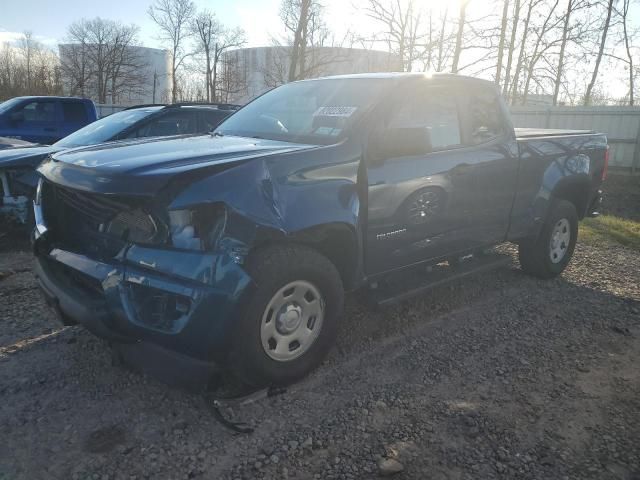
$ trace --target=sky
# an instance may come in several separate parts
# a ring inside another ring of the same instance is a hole
[[[153,0],[0,0],[2,7],[0,15],[0,42],[16,40],[26,30],[31,31],[36,39],[56,50],[58,43],[64,42],[67,28],[74,21],[84,18],[101,17],[120,21],[126,24],[135,24],[140,27],[139,38],[144,46],[158,48],[165,47],[158,37],[158,28],[148,16],[147,9]],[[249,47],[270,45],[273,38],[283,38],[285,33],[278,15],[281,0],[195,0],[198,10],[207,9],[212,10],[226,27],[242,27],[246,33]],[[369,38],[381,28],[364,14],[363,7],[368,4],[368,0],[323,0],[325,20],[338,41],[350,30]],[[626,93],[626,73],[615,66],[615,71],[608,71],[608,66],[603,64],[602,76],[609,72],[606,89],[618,97]],[[458,12],[458,0],[420,0],[442,10],[448,6],[449,12]],[[485,0],[470,2],[474,15],[481,17]],[[631,16],[634,24],[639,24],[640,8],[633,8]]]
[[[134,23],[140,27],[140,38],[145,47],[160,47],[157,29],[147,14],[147,9],[153,0],[110,0],[106,1],[84,0],[3,0],[2,13],[0,17],[0,42],[17,38],[25,30],[31,30],[38,40],[53,47],[64,38],[68,25],[74,21],[83,18],[93,18],[98,16],[128,23]],[[240,26],[247,32],[248,46],[270,45],[271,38],[283,34],[278,15],[280,0],[194,0],[198,8],[214,11],[222,23],[230,27]],[[339,32],[348,30],[353,19],[354,8],[350,0],[324,0],[324,4],[333,29]]]

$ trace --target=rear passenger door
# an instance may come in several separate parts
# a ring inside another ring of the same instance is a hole
[[[472,151],[468,161],[472,184],[470,190],[474,192],[474,205],[471,226],[473,233],[473,244],[478,247],[503,241],[508,230],[510,214],[517,186],[518,163],[519,159],[513,127],[508,113],[497,90],[493,86],[482,83],[466,89],[461,96],[461,107],[464,144]]]

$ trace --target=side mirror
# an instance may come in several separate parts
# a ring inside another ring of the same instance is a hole
[[[22,111],[17,111],[19,112],[14,112],[10,114],[9,118],[12,123],[19,123],[24,122],[25,119],[24,114]]]
[[[399,128],[387,129],[381,137],[379,151],[384,159],[389,159],[399,157],[425,155],[432,152],[431,129],[424,127],[418,128]]]

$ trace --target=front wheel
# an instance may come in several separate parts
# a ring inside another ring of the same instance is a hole
[[[264,248],[250,257],[247,268],[257,286],[244,308],[234,335],[232,366],[239,378],[253,386],[288,384],[301,378],[321,363],[334,342],[343,306],[344,293],[341,278],[335,266],[325,257],[313,249],[297,245],[283,245]]]
[[[519,244],[519,258],[522,269],[527,273],[542,278],[552,278],[562,273],[568,264],[573,254],[577,240],[578,230],[578,218],[574,205],[566,200],[556,200],[551,205],[548,217],[536,239],[525,240]]]

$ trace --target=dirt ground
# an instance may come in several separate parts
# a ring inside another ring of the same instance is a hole
[[[284,393],[224,413],[255,426],[254,434],[235,434],[216,421],[202,396],[187,393],[113,365],[107,345],[78,327],[61,328],[43,303],[30,271],[30,255],[13,242],[0,251],[0,479],[349,479],[374,478],[398,468],[397,479],[640,479],[640,253],[613,243],[579,244],[569,269],[559,278],[546,282],[522,274],[515,258],[510,266],[456,283],[391,308],[374,311],[350,296],[336,348],[319,370]],[[608,212],[632,217],[640,211],[609,198]]]

